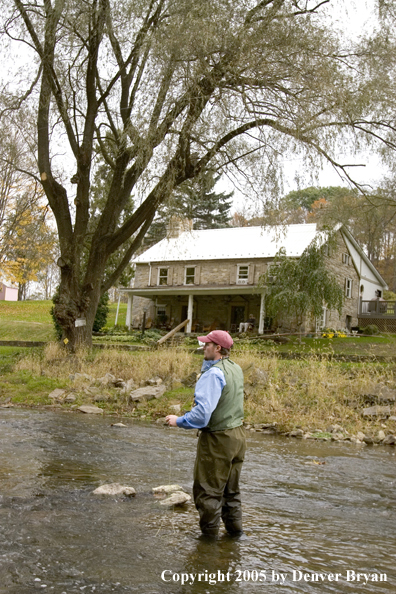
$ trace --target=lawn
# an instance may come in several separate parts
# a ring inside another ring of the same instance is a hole
[[[262,344],[263,349],[278,352],[296,352],[308,354],[311,353],[330,353],[350,355],[392,356],[396,356],[396,335],[392,334],[375,336],[361,336],[342,338],[320,338],[316,339],[312,338],[302,338],[300,343],[300,340],[294,337],[288,343],[284,344],[269,346],[264,346],[268,341],[255,341],[254,345],[254,349],[260,348],[259,345]]]
[[[0,301],[0,340],[50,341],[55,339],[53,324],[50,311],[53,304],[51,300],[41,301],[30,301],[12,302]],[[111,303],[109,306],[110,311],[108,317],[106,327],[113,327],[115,320],[117,307],[117,303]],[[125,325],[127,304],[120,303],[118,322],[119,325]]]
[[[287,344],[275,344],[270,341],[258,339],[242,340],[236,337],[234,350],[238,352],[251,351],[262,351],[272,353],[296,352],[305,354],[316,353],[334,353],[338,355],[357,355],[396,356],[396,335],[387,334],[376,336],[361,336],[342,338],[302,338],[301,342],[297,337],[292,337]],[[36,301],[8,302],[0,301],[0,340],[12,340],[51,341],[55,339],[50,310],[52,306],[52,301]],[[140,332],[133,336],[129,335],[97,337],[95,342],[134,343],[140,340]],[[110,303],[109,308],[109,313],[106,325],[108,329],[114,327],[117,308],[117,303]],[[127,303],[120,303],[118,319],[118,326],[124,327],[126,319]],[[186,342],[192,350],[196,345],[195,339],[190,339]],[[158,340],[158,337],[153,336],[151,341]],[[148,340],[150,333],[146,332]]]

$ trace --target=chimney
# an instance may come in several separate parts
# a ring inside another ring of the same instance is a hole
[[[192,231],[193,227],[193,221],[189,219],[176,216],[171,216],[169,221],[166,226],[166,239],[179,238],[180,234],[186,231]]]

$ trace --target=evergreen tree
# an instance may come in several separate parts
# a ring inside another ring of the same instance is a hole
[[[231,211],[233,193],[218,192],[214,189],[221,176],[215,174],[214,170],[207,170],[197,178],[184,182],[172,196],[169,201],[158,210],[158,214],[151,227],[146,237],[144,244],[146,248],[166,237],[166,227],[171,217],[175,216],[193,221],[193,229],[210,229],[223,228],[229,226],[231,219],[230,209]]]

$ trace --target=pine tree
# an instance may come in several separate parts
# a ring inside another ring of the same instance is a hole
[[[173,194],[168,203],[158,210],[158,214],[151,227],[146,237],[144,244],[146,248],[166,237],[166,226],[172,216],[192,220],[194,230],[223,228],[229,226],[231,219],[230,211],[232,206],[232,199],[233,193],[218,192],[214,189],[221,176],[215,174],[214,170],[207,170],[196,179],[188,180],[181,185],[177,192]]]

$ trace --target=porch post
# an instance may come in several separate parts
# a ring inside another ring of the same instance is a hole
[[[187,317],[189,321],[186,328],[186,334],[191,333],[192,327],[193,306],[193,294],[189,294],[188,299],[188,310]]]
[[[259,324],[258,333],[260,335],[264,333],[264,327],[265,307],[265,296],[264,291],[261,295],[260,306]]]
[[[126,317],[126,325],[128,328],[129,331],[131,328],[132,305],[133,295],[129,293],[128,294],[127,312]]]
[[[119,310],[120,304],[121,294],[119,291],[119,295],[117,308],[115,320],[115,326],[117,325],[118,321]]]

